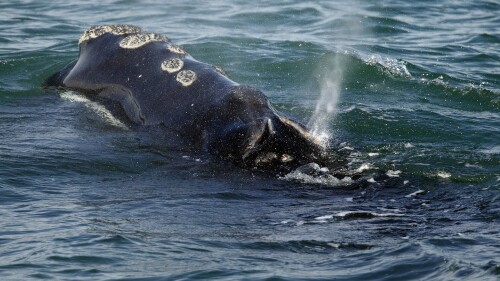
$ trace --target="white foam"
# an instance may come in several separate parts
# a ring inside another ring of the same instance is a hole
[[[60,94],[61,98],[68,101],[72,102],[76,102],[84,104],[85,106],[93,111],[105,121],[106,123],[124,130],[128,130],[128,127],[122,122],[113,116],[111,112],[102,105],[96,102],[94,102],[85,97],[84,95],[76,93],[72,91],[67,91]]]
[[[407,198],[413,197],[420,194],[421,194],[425,192],[425,191],[420,189],[416,191],[407,195],[404,196]]]
[[[448,83],[444,81],[444,77],[442,75],[430,81],[432,82],[439,85],[447,86],[448,84]]]
[[[371,157],[376,157],[380,155],[380,153],[368,153],[368,156]]]
[[[333,215],[326,215],[322,216],[314,218],[316,220],[326,220],[331,219],[335,216]]]
[[[399,209],[395,208],[390,208],[378,207],[376,208],[382,211],[391,211],[399,213],[403,212]]]
[[[353,215],[367,216],[380,217],[399,217],[406,216],[403,214],[386,212],[388,213],[380,213],[364,211],[342,211],[335,214],[323,215],[324,216],[315,217],[314,220],[318,222],[325,222],[334,218],[344,218]],[[395,210],[398,211],[400,210]]]
[[[346,150],[353,151],[354,149],[354,148],[349,146],[345,146],[339,149],[340,150]]]
[[[465,167],[470,168],[476,168],[480,169],[484,168],[482,166],[468,163],[465,163]]]
[[[392,177],[400,177],[398,176],[402,173],[401,172],[400,170],[393,171],[395,170],[388,170],[386,173],[387,176]]]
[[[339,179],[330,174],[314,175],[309,175],[296,170],[289,173],[284,176],[278,179],[285,180],[296,181],[307,184],[319,184],[329,186],[344,186],[350,184],[354,181],[349,177],[344,177],[343,179]]]
[[[443,178],[447,178],[451,177],[451,174],[443,171],[439,171],[437,174],[438,177]]]
[[[348,216],[352,214],[364,214],[371,215],[375,217],[400,217],[405,216],[404,214],[394,213],[382,213],[368,212],[350,211],[344,211],[346,212],[341,212],[336,215],[336,216],[340,217],[344,217]]]
[[[483,149],[479,150],[480,153],[487,154],[500,154],[500,145],[495,145],[497,146],[494,146],[488,149]]]
[[[369,64],[378,66],[382,67],[382,69],[389,73],[389,74],[399,76],[412,77],[411,73],[408,70],[406,66],[406,62],[404,61],[386,57],[387,58],[383,58],[379,55],[373,55],[365,59],[365,61]]]
[[[330,242],[326,244],[336,249],[339,249],[342,245],[343,244],[334,243]]]
[[[357,170],[357,172],[363,172],[363,171],[372,169],[374,167],[369,163],[365,163],[361,165]]]

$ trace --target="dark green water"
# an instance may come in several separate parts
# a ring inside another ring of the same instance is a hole
[[[0,275],[2,280],[334,280],[500,280],[500,4],[496,1],[282,1],[173,1],[169,4],[153,1],[23,1],[0,2]],[[47,76],[78,57],[77,38],[88,26],[106,23],[130,23],[168,36],[175,42],[183,45],[196,59],[222,66],[233,80],[259,88],[266,93],[277,108],[306,122],[312,117],[320,94],[338,90],[339,98],[334,113],[325,124],[342,150],[350,151],[349,168],[368,176],[376,170],[386,171],[392,177],[375,178],[369,187],[357,188],[334,182],[313,183],[318,179],[298,175],[299,180],[287,180],[245,170],[206,157],[163,146],[161,133],[126,129],[98,106],[76,93],[41,90],[40,84]]]

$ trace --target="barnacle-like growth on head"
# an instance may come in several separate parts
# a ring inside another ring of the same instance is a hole
[[[168,50],[174,53],[181,55],[185,55],[186,53],[186,52],[182,47],[177,45],[169,44],[167,47]]]
[[[174,73],[179,71],[183,68],[184,64],[184,63],[181,59],[177,58],[171,58],[173,59],[165,60],[161,65],[161,69],[169,73]]]
[[[110,33],[116,35],[122,35],[133,34],[142,32],[142,29],[136,26],[132,25],[97,25],[99,26],[94,26],[88,29],[83,33],[79,39],[79,44],[92,39],[102,36],[103,34]]]
[[[196,74],[194,71],[190,70],[183,70],[179,72],[176,77],[176,80],[184,86],[189,86],[197,79]]]
[[[135,49],[145,45],[151,42],[165,42],[169,39],[166,36],[154,33],[149,33],[145,34],[140,33],[136,34],[132,34],[128,36],[121,40],[119,44],[121,48],[130,49]]]

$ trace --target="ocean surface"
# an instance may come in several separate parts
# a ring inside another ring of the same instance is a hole
[[[13,0],[0,2],[0,280],[454,280],[500,280],[500,2],[492,0],[464,1],[455,0],[425,1],[384,0],[380,1],[231,1],[227,0],[205,1],[25,1]],[[244,169],[209,156],[163,145],[164,132],[132,129],[113,116],[103,106],[74,91],[41,89],[44,79],[78,57],[78,38],[90,25],[127,23],[168,36],[174,42],[182,45],[197,60],[222,66],[232,80],[261,89],[277,109],[313,127],[320,134],[329,136],[334,149],[345,153],[349,172],[363,175],[369,184],[355,185],[348,178],[318,177],[295,171],[284,176]]]

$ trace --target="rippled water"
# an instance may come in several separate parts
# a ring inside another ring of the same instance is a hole
[[[0,268],[2,280],[53,279],[82,280],[191,280],[195,279],[242,280],[498,280],[500,273],[500,4],[496,1],[282,1],[218,1],[209,2],[193,1],[168,1],[174,3],[119,1],[13,1],[0,3]],[[244,170],[227,163],[162,145],[165,132],[129,129],[98,105],[75,92],[42,90],[39,85],[46,77],[78,57],[77,39],[88,26],[105,23],[130,23],[165,35],[186,48],[196,59],[222,66],[233,80],[262,89],[278,109],[307,123],[313,115],[321,93],[329,97],[337,89],[338,99],[324,125],[341,151],[347,152],[350,171],[373,177],[368,185],[354,186],[345,182],[311,177],[298,172],[282,179],[270,174]]]

